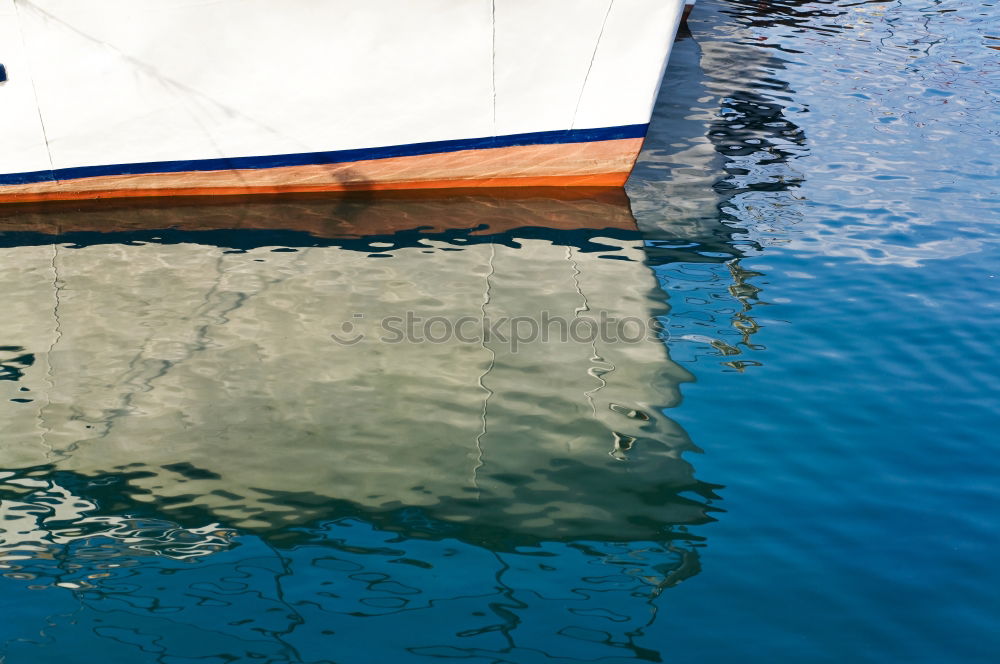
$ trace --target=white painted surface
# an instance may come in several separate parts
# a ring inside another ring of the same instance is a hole
[[[0,173],[25,172],[49,169],[49,163],[30,74],[30,66],[24,54],[22,37],[19,28],[16,9],[12,0],[0,0],[0,61],[7,69],[8,81],[0,84]]]
[[[649,121],[683,9],[683,2],[639,0],[615,0],[604,27],[574,121],[573,128],[585,128],[645,123]]]
[[[212,4],[182,0],[20,0],[33,57],[41,64],[34,75],[56,168],[84,165],[287,153],[356,148],[487,135],[491,128],[491,68],[491,12],[488,0],[456,2],[452,0],[369,0],[364,3],[342,0],[226,0]]]
[[[565,0],[499,0],[496,4],[497,70],[497,135],[570,128],[601,30],[612,0],[576,0],[570,3]]]
[[[53,168],[338,150],[563,129],[646,123],[684,0],[366,0],[220,0],[208,3],[191,0],[0,0],[0,58],[11,70],[11,81],[0,88],[0,138],[4,139],[0,173],[47,169],[50,152]],[[23,31],[34,89],[17,45]],[[48,150],[32,102],[37,94]]]

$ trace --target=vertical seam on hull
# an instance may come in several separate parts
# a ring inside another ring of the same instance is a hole
[[[587,70],[578,98],[574,111],[573,117],[569,128],[572,129],[576,127],[576,120],[581,102],[589,79],[599,46],[605,30],[608,19],[615,0],[609,0],[608,6],[601,26]]]
[[[20,6],[22,0],[13,0],[12,3],[15,9],[18,31],[21,37],[23,58],[27,66],[27,77],[30,82],[36,110],[49,165],[49,169],[52,174],[53,181],[56,181],[53,162],[51,152],[44,121],[32,72],[31,59],[29,54],[27,41],[25,38],[22,21],[22,16]]]

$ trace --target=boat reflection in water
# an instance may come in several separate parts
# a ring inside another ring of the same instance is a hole
[[[708,521],[712,487],[696,479],[682,453],[695,448],[682,429],[663,414],[690,375],[670,360],[657,324],[667,313],[623,193],[560,200],[524,192],[518,198],[478,195],[446,198],[310,199],[141,207],[5,211],[0,248],[5,313],[0,335],[0,492],[4,522],[0,548],[5,593],[49,592],[51,614],[24,613],[0,629],[0,651],[27,657],[92,651],[93,661],[153,661],[159,654],[216,661],[261,657],[271,661],[392,661],[419,655],[515,662],[658,656],[642,648],[642,633],[656,615],[652,597],[699,569],[685,526]]]

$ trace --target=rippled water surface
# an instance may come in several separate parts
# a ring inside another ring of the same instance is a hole
[[[1000,161],[1000,8],[982,0],[920,2],[701,0],[673,55],[642,159],[625,194],[424,197],[283,200],[197,205],[4,210],[0,225],[0,610],[0,662],[14,663],[368,662],[1000,662],[1000,526],[1000,381],[993,339],[1000,320]]]

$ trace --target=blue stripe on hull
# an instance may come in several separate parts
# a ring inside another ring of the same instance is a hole
[[[645,137],[648,123],[605,128],[549,131],[480,138],[440,141],[371,148],[276,155],[153,162],[77,167],[0,175],[0,185],[16,185],[91,177],[203,171],[214,171],[244,169],[261,169],[291,166],[320,165],[481,149],[550,144],[579,143]]]

